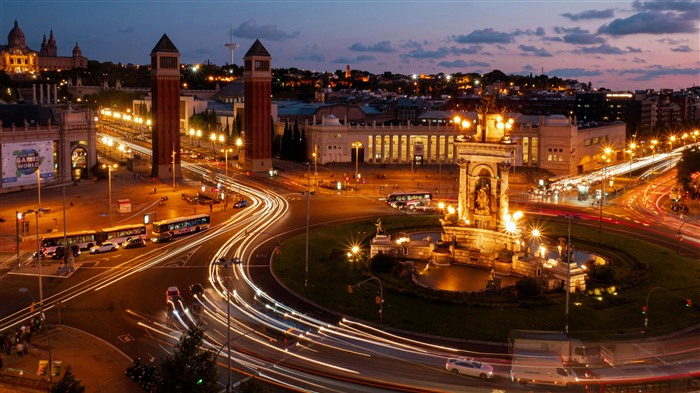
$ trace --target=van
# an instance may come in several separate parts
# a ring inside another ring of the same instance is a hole
[[[527,383],[548,385],[569,386],[578,382],[578,378],[574,371],[564,366],[564,362],[561,356],[554,352],[529,350],[519,350],[512,355],[511,373],[511,381],[523,384]]]

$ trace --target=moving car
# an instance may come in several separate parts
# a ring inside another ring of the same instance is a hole
[[[248,201],[246,200],[240,200],[236,202],[235,202],[233,206],[235,208],[240,208],[247,207],[248,205]]]
[[[173,240],[173,236],[172,233],[167,232],[163,233],[162,233],[155,237],[151,238],[152,243],[162,243],[169,242]]]
[[[491,365],[472,359],[448,358],[445,366],[446,370],[455,373],[474,377],[478,377],[482,379],[488,379],[493,378],[493,368]]]
[[[52,256],[53,259],[63,259],[64,257],[66,248],[64,247],[57,247]],[[74,257],[81,255],[81,251],[78,245],[75,244],[70,246],[70,248]]]
[[[189,286],[190,292],[193,294],[191,295],[197,296],[202,295],[204,292],[203,286],[199,283],[194,283]]]
[[[168,312],[177,315],[183,314],[187,312],[187,308],[184,302],[184,299],[180,295],[176,295],[168,298],[167,302],[168,306]]]
[[[117,244],[110,242],[104,242],[100,245],[93,246],[93,247],[89,249],[90,254],[100,253],[105,252],[114,251],[118,250],[119,246]]]
[[[172,297],[178,296],[182,295],[181,294],[178,287],[176,286],[171,286],[167,288],[166,293],[166,301],[170,301]]]
[[[414,211],[433,212],[437,211],[438,207],[435,205],[429,203],[423,202],[418,202],[418,203],[411,205],[410,204],[410,209]]]
[[[141,247],[145,247],[146,243],[144,239],[140,237],[131,237],[133,238],[129,238],[123,243],[123,248],[127,249]]]

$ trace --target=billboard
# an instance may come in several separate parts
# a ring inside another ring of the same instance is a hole
[[[37,184],[37,170],[40,170],[40,175],[43,181],[52,180],[54,175],[53,148],[53,141],[50,140],[46,141],[38,141],[1,144],[2,160],[2,187],[5,188]]]

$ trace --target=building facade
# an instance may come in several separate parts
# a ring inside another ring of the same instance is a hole
[[[26,189],[36,188],[40,177],[42,186],[46,184],[57,184],[89,178],[89,170],[97,163],[96,148],[96,131],[93,112],[76,110],[69,106],[64,108],[50,108],[36,105],[14,104],[12,105],[0,105],[0,118],[2,122],[0,133],[0,161],[2,165],[2,182],[0,193],[12,192]]]

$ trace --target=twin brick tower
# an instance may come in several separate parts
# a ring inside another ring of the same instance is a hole
[[[180,111],[180,59],[179,52],[168,36],[164,34],[151,52],[151,85],[153,122],[152,133],[152,168],[151,177],[162,179],[182,178],[180,152],[180,131],[181,117],[188,116]],[[272,169],[271,149],[272,133],[271,102],[271,56],[259,40],[256,40],[244,57],[244,89],[245,93],[244,126],[243,134],[244,144],[243,158],[238,158],[245,170],[256,172],[263,172]]]

